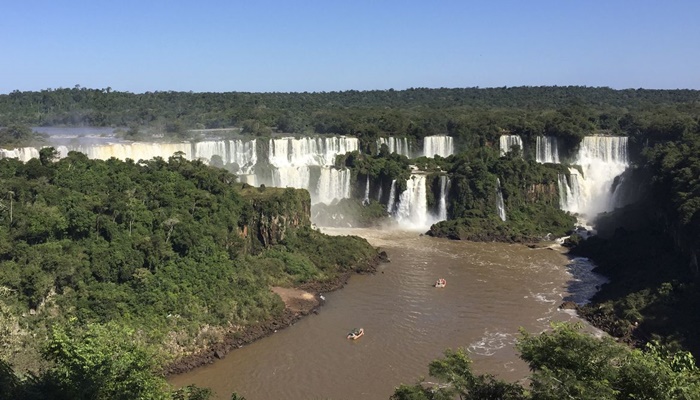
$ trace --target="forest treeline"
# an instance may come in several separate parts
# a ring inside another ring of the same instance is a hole
[[[275,132],[299,134],[346,134],[360,136],[364,146],[370,146],[374,137],[392,135],[408,136],[419,141],[426,135],[447,134],[455,137],[460,147],[478,147],[494,141],[505,131],[527,137],[539,135],[559,136],[575,145],[583,135],[595,132],[632,136],[634,144],[643,140],[677,138],[696,124],[700,109],[700,92],[693,90],[657,90],[639,89],[617,90],[602,88],[570,86],[561,87],[445,88],[439,89],[417,88],[398,90],[295,93],[201,93],[165,91],[136,94],[105,89],[88,89],[77,85],[73,88],[48,89],[36,92],[14,92],[0,96],[0,126],[24,125],[31,126],[106,126],[126,128],[134,138],[144,131],[156,132],[177,137],[187,136],[190,129],[239,128],[244,134],[265,135]]]

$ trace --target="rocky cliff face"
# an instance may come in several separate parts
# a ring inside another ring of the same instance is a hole
[[[254,250],[258,248],[271,246],[282,243],[291,230],[311,226],[310,215],[311,199],[308,191],[304,189],[280,188],[270,188],[262,187],[243,189],[242,196],[250,202],[250,207],[245,223],[238,233],[245,238],[249,250]]]
[[[550,182],[548,183],[532,184],[528,186],[525,195],[526,200],[531,203],[541,203],[558,206],[559,198],[559,191],[555,182]]]

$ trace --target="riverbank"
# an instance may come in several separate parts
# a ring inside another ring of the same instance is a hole
[[[163,372],[167,377],[190,371],[196,368],[213,362],[224,357],[233,350],[237,349],[273,334],[278,331],[293,325],[302,318],[311,314],[317,313],[324,302],[322,294],[334,291],[344,287],[352,275],[359,274],[371,274],[375,273],[380,262],[387,261],[386,254],[382,252],[371,262],[366,265],[359,266],[353,271],[343,273],[328,281],[304,283],[294,288],[273,287],[269,289],[280,296],[285,305],[283,312],[279,315],[267,321],[247,326],[240,330],[234,330],[227,332],[224,341],[211,346],[205,350],[182,358],[168,365]]]
[[[700,318],[696,311],[700,305],[700,296],[697,289],[698,281],[687,261],[675,250],[673,240],[655,229],[626,230],[622,229],[606,238],[593,237],[581,242],[571,250],[571,254],[590,258],[597,266],[596,271],[609,278],[609,283],[603,285],[591,302],[578,310],[580,316],[620,341],[640,348],[650,341],[657,341],[690,351],[696,357],[700,356]]]

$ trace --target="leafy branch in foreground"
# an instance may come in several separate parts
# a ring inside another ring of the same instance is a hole
[[[521,358],[528,363],[532,372],[529,387],[496,379],[491,375],[475,375],[471,369],[471,362],[465,349],[447,350],[444,357],[431,362],[429,369],[430,376],[438,378],[443,384],[429,384],[423,381],[411,386],[400,385],[392,396],[392,400],[428,400],[453,399],[457,396],[461,399],[502,399],[515,400],[522,399],[545,400],[576,399],[651,399],[657,400],[686,399],[700,399],[700,373],[691,354],[686,352],[673,353],[658,344],[650,344],[643,350],[630,348],[607,337],[600,339],[581,331],[581,325],[559,323],[552,326],[552,331],[533,336],[523,330],[517,346],[521,353]]]

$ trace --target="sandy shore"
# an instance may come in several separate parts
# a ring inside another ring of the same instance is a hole
[[[320,305],[320,300],[315,294],[301,289],[277,287],[273,287],[272,291],[280,297],[284,303],[286,308],[295,313],[307,313]]]

